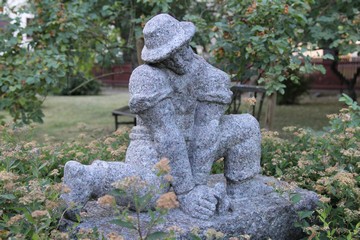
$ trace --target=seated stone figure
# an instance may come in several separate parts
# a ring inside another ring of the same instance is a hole
[[[230,196],[241,195],[241,185],[260,172],[260,146],[261,136],[257,120],[249,114],[233,115],[223,115],[233,95],[229,89],[230,80],[227,74],[209,64],[201,57],[195,54],[188,45],[195,32],[195,26],[189,22],[180,22],[167,14],[160,14],[148,21],[143,30],[145,43],[142,53],[142,58],[145,63],[134,70],[131,76],[129,88],[130,94],[130,110],[137,115],[137,125],[132,130],[130,137],[131,141],[127,151],[125,162],[106,162],[97,160],[91,165],[87,166],[71,161],[66,164],[64,172],[64,182],[72,191],[61,196],[68,204],[72,202],[81,207],[92,197],[99,197],[112,189],[111,184],[128,176],[138,175],[152,186],[160,186],[163,180],[157,176],[152,166],[163,157],[169,159],[172,178],[171,185],[179,200],[181,209],[193,217],[204,219],[208,219],[221,209],[226,211],[230,206]],[[226,185],[226,189],[208,187],[207,182],[213,164],[219,158],[224,158]],[[128,205],[123,199],[118,199],[118,203]],[[154,203],[158,195],[154,194]]]

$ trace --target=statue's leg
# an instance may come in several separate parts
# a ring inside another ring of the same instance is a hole
[[[117,204],[125,206],[133,205],[133,198],[128,196],[133,195],[131,192],[137,190],[131,187],[137,185],[141,185],[142,189],[138,189],[138,195],[150,194],[152,197],[147,207],[153,207],[158,196],[168,190],[169,186],[168,182],[164,181],[162,177],[157,176],[157,171],[153,166],[159,160],[151,139],[143,128],[139,127],[135,127],[130,135],[131,141],[127,153],[125,162],[109,162],[97,160],[90,165],[83,165],[75,161],[70,161],[65,165],[64,174],[64,184],[68,187],[70,191],[62,194],[62,199],[64,199],[68,206],[74,206],[79,210],[85,205],[88,200],[100,197],[110,192],[114,189],[113,182],[126,181],[120,186],[133,185],[126,189],[129,193],[116,197]]]
[[[227,191],[229,195],[234,195],[239,184],[256,176],[260,171],[261,145],[261,135],[258,121],[250,114],[242,114],[240,115],[225,115],[221,122],[221,129],[222,135],[220,141],[220,150],[221,154],[224,158],[224,174],[227,180]]]
[[[109,162],[97,160],[90,165],[84,165],[74,161],[70,161],[66,163],[64,171],[64,183],[68,190],[60,196],[65,202],[69,209],[66,214],[68,218],[75,220],[76,216],[88,201],[92,199],[96,199],[104,195],[109,194],[118,186],[126,193],[115,197],[117,204],[123,206],[134,206],[134,193],[138,196],[143,196],[148,193],[151,197],[144,210],[154,207],[157,199],[160,195],[168,190],[168,184],[151,169],[138,166],[122,162]]]
[[[91,170],[90,166],[81,164],[81,163],[74,161],[69,161],[65,164],[63,182],[64,186],[64,193],[62,193],[61,197],[66,203],[69,207],[73,206],[74,207],[83,206],[89,199],[92,194],[96,177],[92,175],[94,173]]]

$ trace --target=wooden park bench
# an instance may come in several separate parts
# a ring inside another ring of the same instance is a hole
[[[123,106],[123,107],[116,109],[112,111],[112,115],[114,116],[115,120],[115,129],[116,131],[120,124],[133,124],[135,127],[136,123],[136,114],[131,113],[129,107],[130,106]],[[134,119],[131,121],[122,121],[118,118],[121,117],[123,116],[130,117]]]
[[[257,86],[241,85],[238,84],[231,87],[231,91],[233,92],[233,97],[229,107],[226,112],[228,114],[237,114],[241,113],[240,109],[242,98],[243,93],[249,93],[253,97],[257,98],[257,93],[261,94],[260,98],[260,102],[252,107],[252,115],[260,122],[260,116],[265,95],[266,91],[265,88]],[[119,126],[121,124],[131,124],[136,125],[136,114],[131,113],[128,106],[124,106],[114,110],[111,112],[115,119],[115,131]],[[122,116],[134,118],[132,121],[122,121],[118,118]]]

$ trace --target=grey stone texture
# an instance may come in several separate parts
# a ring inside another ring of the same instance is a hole
[[[210,219],[206,220],[191,217],[179,209],[172,209],[165,217],[164,223],[157,225],[152,231],[165,231],[174,226],[182,230],[176,233],[176,239],[188,240],[190,232],[196,229],[201,239],[206,239],[206,233],[209,229],[213,229],[224,234],[223,240],[232,237],[238,237],[246,234],[250,235],[252,240],[263,239],[286,240],[295,240],[304,237],[301,230],[294,227],[297,217],[296,211],[303,210],[311,210],[316,207],[317,199],[317,195],[313,192],[297,188],[292,188],[285,183],[279,181],[274,178],[257,175],[251,180],[245,181],[243,186],[244,194],[238,198],[231,198],[232,204],[232,210],[221,214],[216,215]],[[80,224],[75,231],[81,228],[90,229],[96,226],[101,233],[105,236],[112,232],[118,233],[123,236],[125,240],[139,239],[135,232],[109,222],[116,218],[111,208],[106,208],[93,201],[87,204],[84,210],[87,211],[87,215]],[[222,185],[226,184],[224,176],[220,175],[211,175],[208,185],[213,188],[215,184]],[[301,195],[301,201],[294,205],[289,199],[289,193],[297,193]],[[147,213],[141,213],[140,219],[144,226],[151,220]],[[135,214],[131,212],[131,216],[135,218]]]
[[[258,175],[260,171],[261,137],[258,121],[250,114],[232,115],[223,115],[231,99],[230,80],[227,74],[209,64],[202,58],[194,53],[188,44],[195,32],[195,26],[189,22],[180,22],[166,14],[159,14],[151,19],[144,27],[145,46],[142,52],[142,58],[146,63],[135,69],[131,75],[129,88],[130,94],[129,106],[131,111],[137,114],[137,125],[132,129],[125,162],[107,162],[98,160],[88,166],[72,161],[65,165],[64,182],[72,191],[61,195],[68,205],[73,204],[81,209],[91,198],[100,197],[113,189],[112,183],[128,177],[139,176],[145,184],[141,194],[152,193],[153,197],[149,208],[153,207],[159,195],[170,188],[158,188],[165,183],[153,166],[161,159],[167,157],[171,169],[170,173],[172,177],[171,186],[180,203],[180,209],[174,210],[167,217],[166,225],[175,224],[187,230],[195,225],[203,229],[212,227],[229,234],[247,233],[259,237],[274,236],[278,239],[287,239],[293,228],[292,224],[296,217],[295,209],[313,209],[316,197],[311,193],[299,190],[303,195],[302,205],[298,207],[293,205],[270,186],[265,184],[269,179]],[[208,184],[212,164],[219,158],[223,158],[225,166],[224,173],[225,183],[214,185]],[[132,205],[129,197],[116,197],[117,204],[124,206]],[[75,211],[68,211],[69,218],[74,217]]]

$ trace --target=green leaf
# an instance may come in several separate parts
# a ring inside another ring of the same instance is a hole
[[[109,194],[115,197],[122,197],[126,195],[126,192],[123,190],[119,189],[115,189],[111,191],[110,192]]]
[[[38,234],[36,233],[33,234],[31,239],[34,240],[40,240],[40,238]]]
[[[266,29],[263,27],[258,25],[254,27],[253,26],[252,31],[257,31],[262,32]]]
[[[37,169],[40,170],[49,164],[46,162],[44,163]]]
[[[151,233],[150,235],[146,236],[146,238],[144,239],[149,240],[157,240],[166,238],[168,235],[167,233],[158,231],[158,232]]]
[[[19,98],[18,102],[19,102],[21,106],[25,106],[26,104],[26,99],[24,97],[20,97],[22,98]]]
[[[114,219],[116,220],[112,220],[111,223],[124,227],[129,229],[133,229],[136,230],[135,226],[130,222],[125,221],[118,219]]]
[[[281,169],[277,166],[276,167],[276,175],[280,176],[284,174],[283,173]]]
[[[8,200],[13,200],[17,198],[12,194],[2,194],[4,195],[0,195],[0,198]]]
[[[334,56],[331,54],[328,53],[324,55],[323,58],[323,59],[327,59],[334,60]]]
[[[300,218],[300,219],[304,219],[310,217],[313,213],[313,211],[299,211],[298,214]]]
[[[202,239],[198,236],[192,233],[190,233],[188,237],[189,237],[189,240],[200,240]]]
[[[150,201],[152,197],[153,196],[149,193],[148,193],[143,196],[138,197],[137,201],[139,205],[139,207],[141,211],[147,206]]]
[[[317,70],[318,70],[323,74],[327,73],[326,72],[326,68],[325,70],[324,66],[320,65],[318,67],[317,65]]]
[[[291,202],[295,204],[299,202],[301,199],[301,195],[299,194],[293,194],[290,198]]]
[[[29,77],[26,79],[26,83],[31,84],[35,83],[35,78],[33,77]]]

